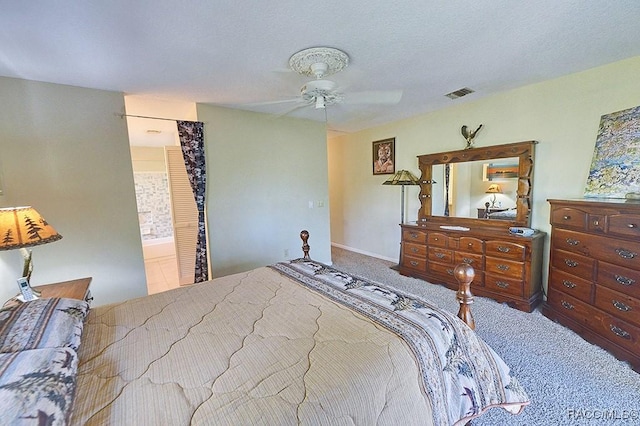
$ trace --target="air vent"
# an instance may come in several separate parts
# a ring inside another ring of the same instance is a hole
[[[447,97],[451,99],[456,99],[462,97],[471,93],[475,93],[473,92],[475,91],[469,88],[465,87],[445,95]]]

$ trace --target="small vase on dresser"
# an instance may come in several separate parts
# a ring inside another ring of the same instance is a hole
[[[544,315],[573,330],[587,340],[604,348],[618,358],[629,362],[635,371],[640,372],[640,200],[598,199],[582,199],[578,200],[549,200],[551,207],[550,219],[552,228],[549,263],[548,296],[542,310]]]

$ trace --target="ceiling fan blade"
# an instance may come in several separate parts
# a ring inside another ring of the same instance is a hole
[[[288,110],[283,113],[277,115],[277,117],[281,117],[286,116],[300,109],[311,106],[312,104],[305,102],[302,101],[302,99],[297,99],[297,103],[299,103],[300,104]]]
[[[343,103],[348,104],[396,104],[400,102],[403,94],[402,90],[395,90],[391,91],[365,91],[361,92],[345,93]]]
[[[278,100],[269,101],[265,101],[249,103],[245,103],[241,104],[241,106],[252,107],[264,106],[282,104],[286,103],[299,102],[300,100],[299,96],[295,96],[290,98]]]

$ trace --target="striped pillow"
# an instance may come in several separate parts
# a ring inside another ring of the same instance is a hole
[[[90,306],[85,302],[80,300],[63,298],[47,298],[45,299],[38,299],[15,306],[0,309],[0,353],[8,353],[31,349],[68,347],[74,350],[78,350],[84,321]]]

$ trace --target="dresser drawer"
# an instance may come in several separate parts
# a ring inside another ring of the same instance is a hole
[[[496,292],[518,296],[523,297],[523,281],[503,277],[490,274],[487,274],[485,278],[485,288]]]
[[[605,286],[633,297],[640,298],[640,271],[633,270],[600,261],[598,265],[597,283],[602,286]]]
[[[615,316],[616,317],[636,325],[640,325],[640,300],[612,290],[606,287],[596,286],[595,297],[595,306]]]
[[[564,226],[581,229],[586,229],[587,219],[587,212],[576,208],[566,207],[552,209],[550,218],[552,226]]]
[[[607,234],[618,235],[626,237],[640,237],[640,215],[632,214],[619,214],[615,215],[609,215],[607,218]]]
[[[585,325],[587,317],[591,316],[596,309],[590,305],[559,291],[554,288],[550,287],[548,293],[547,304],[559,312]]]
[[[404,254],[414,257],[426,258],[427,249],[424,244],[419,244],[404,242],[403,244]]]
[[[458,252],[454,252],[454,264],[466,263],[472,266],[476,271],[480,271],[484,269],[483,261],[483,257],[481,254],[477,254]]]
[[[426,231],[416,230],[403,229],[402,238],[403,241],[406,241],[418,243],[426,243],[427,239],[427,235]]]
[[[444,234],[435,232],[430,232],[427,237],[427,241],[430,246],[444,247],[448,247],[448,236]]]
[[[485,242],[486,256],[492,256],[507,259],[519,260],[523,260],[526,252],[526,245],[517,244],[512,242],[491,240]]]
[[[600,310],[594,310],[593,315],[587,319],[588,325],[597,333],[614,343],[626,349],[635,354],[640,354],[640,328]]]
[[[614,238],[600,237],[594,237],[593,246],[590,254],[597,259],[616,264],[625,267],[633,269],[640,270],[640,243],[628,241],[618,240]]]
[[[557,291],[550,289],[547,303],[557,311],[585,325],[596,333],[621,347],[625,348],[633,353],[640,353],[640,328],[619,319],[610,314]]]
[[[453,282],[457,283],[457,280],[455,279],[453,271],[454,271],[455,265],[451,264],[444,264],[429,260],[428,266],[430,270],[438,274],[449,278],[453,277]]]
[[[560,229],[554,231],[552,239],[552,247],[564,250],[582,254],[596,259],[603,260],[633,269],[640,269],[640,243],[597,235],[592,235]]]
[[[482,254],[483,252],[483,248],[484,244],[482,240],[476,238],[470,237],[459,237],[459,248],[461,251],[473,253]]]
[[[594,275],[593,273],[594,267],[594,260],[585,256],[556,249],[552,251],[552,256],[551,263],[554,268],[567,272],[572,275],[584,278],[588,280],[592,280]]]
[[[591,302],[591,298],[594,286],[591,282],[556,269],[552,268],[550,273],[549,284],[550,287],[589,303]]]
[[[451,250],[434,247],[428,247],[428,259],[442,263],[453,264],[453,253]]]
[[[408,268],[420,271],[426,271],[426,258],[420,258],[404,255],[403,254],[402,261],[402,266]]]
[[[518,279],[522,279],[524,274],[524,263],[509,260],[486,257],[485,263],[485,272],[488,274],[493,274],[499,277]]]

